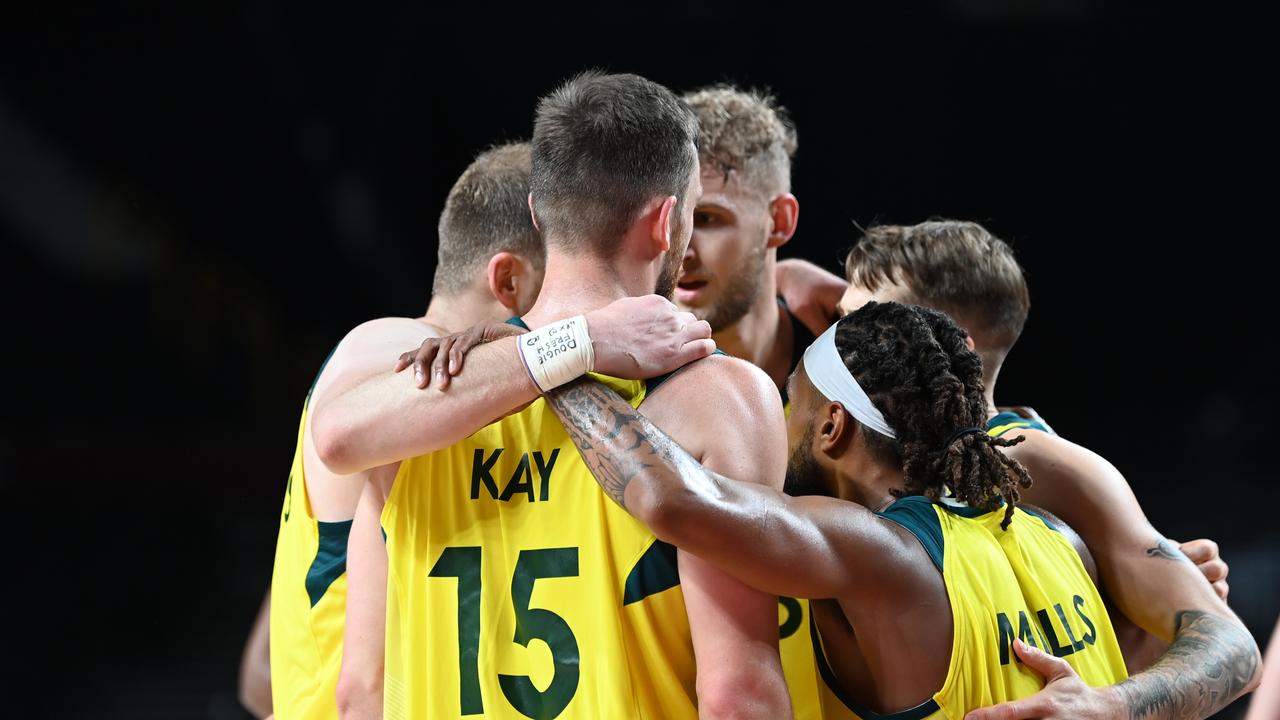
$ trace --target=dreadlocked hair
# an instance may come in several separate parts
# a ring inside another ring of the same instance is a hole
[[[992,437],[985,432],[969,432],[956,436],[956,430],[984,427],[987,415],[980,357],[967,346],[965,332],[943,313],[920,306],[871,302],[839,322],[834,344],[847,368],[896,433],[896,440],[870,430],[864,433],[869,451],[882,459],[898,461],[904,470],[904,488],[891,490],[894,497],[921,495],[938,502],[946,489],[971,507],[993,511],[1003,498],[1006,508],[1002,529],[1008,529],[1021,488],[1031,487],[1031,479],[1024,466],[997,448],[1015,445],[1022,437],[1009,440]]]

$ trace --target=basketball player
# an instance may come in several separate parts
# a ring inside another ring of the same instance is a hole
[[[604,490],[659,537],[726,570],[746,583],[782,594],[814,599],[812,632],[822,679],[823,717],[958,718],[971,709],[1035,693],[1043,681],[1019,664],[1013,650],[1017,640],[1054,649],[1091,685],[1109,685],[1125,678],[1123,660],[1103,603],[1088,572],[1089,554],[1070,530],[1054,518],[1017,507],[1018,487],[1030,484],[1024,469],[997,449],[1011,443],[986,434],[980,358],[966,346],[966,334],[942,313],[914,306],[872,303],[833,326],[811,345],[788,383],[793,406],[787,424],[790,449],[786,494],[772,488],[731,481],[699,463],[612,390],[586,378],[546,395]]]
[[[523,319],[535,332],[497,341],[475,349],[446,391],[417,389],[409,379],[391,372],[356,389],[314,421],[332,451],[324,460],[337,471],[358,470],[404,459],[393,483],[371,483],[360,506],[376,520],[352,537],[352,555],[376,554],[384,542],[387,574],[384,710],[386,717],[455,717],[482,713],[491,717],[790,717],[790,705],[778,661],[777,598],[753,589],[704,562],[662,543],[602,495],[562,427],[541,400],[505,418],[550,388],[592,369],[613,377],[651,378],[647,382],[609,380],[709,466],[738,478],[780,488],[785,462],[782,405],[766,374],[744,361],[717,354],[668,377],[635,343],[657,343],[682,364],[711,352],[710,327],[684,312],[669,323],[667,300],[642,294],[672,292],[700,193],[696,118],[668,90],[637,76],[586,73],[541,100],[535,121],[530,206],[548,244],[547,270],[542,295]],[[616,333],[607,319],[623,313],[651,325],[642,332]],[[719,417],[739,417],[743,425],[728,436],[716,429]]]
[[[540,287],[545,258],[541,239],[530,221],[525,203],[531,154],[527,142],[496,147],[479,155],[453,186],[439,220],[439,257],[430,304],[422,318],[379,318],[356,327],[340,342],[320,371],[304,405],[280,523],[269,606],[271,704],[280,718],[336,718],[335,687],[338,678],[345,612],[347,540],[355,507],[368,473],[332,473],[319,459],[308,414],[323,407],[332,395],[386,368],[386,354],[403,344],[529,309]]]
[[[793,237],[799,217],[799,201],[790,191],[791,161],[797,148],[797,132],[784,110],[767,94],[722,85],[701,89],[683,96],[698,118],[701,133],[700,164],[703,193],[694,210],[693,230],[673,299],[677,306],[710,323],[718,350],[750,362],[765,371],[778,389],[786,406],[785,380],[814,336],[787,308],[775,279],[778,272],[777,250]],[[820,717],[813,649],[808,632],[808,601],[781,597],[779,611],[780,652],[795,715],[800,720]]]
[[[983,362],[983,387],[989,414],[986,426],[992,437],[1025,438],[1006,452],[1025,465],[1036,483],[1023,492],[1023,499],[1055,514],[1080,533],[1095,558],[1104,589],[1125,617],[1116,619],[1118,629],[1132,622],[1164,643],[1174,642],[1153,670],[1168,685],[1166,694],[1141,695],[1146,681],[1119,686],[1139,717],[1205,717],[1244,692],[1256,672],[1257,647],[1243,626],[1204,578],[1215,582],[1219,595],[1226,596],[1225,568],[1210,540],[1184,546],[1201,564],[1202,576],[1180,551],[1150,525],[1124,477],[1105,459],[1044,429],[1035,421],[994,410],[994,387],[1004,360],[1021,332],[1030,305],[1024,274],[1008,245],[974,222],[941,221],[909,226],[870,227],[846,260],[850,286],[841,302],[841,311],[854,311],[870,300],[914,303],[944,311],[966,329]],[[1051,699],[1073,703],[1057,717],[1085,717],[1081,704],[1097,697],[1070,685]],[[1150,664],[1165,648],[1148,649],[1129,666],[1134,673]],[[1014,704],[1014,710],[1046,711],[1041,699]],[[1007,717],[993,710],[978,717]],[[1157,713],[1160,708],[1174,708],[1172,716]]]

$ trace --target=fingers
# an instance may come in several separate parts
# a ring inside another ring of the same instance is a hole
[[[1219,558],[1219,547],[1215,541],[1207,539],[1196,539],[1179,545],[1181,551],[1190,559],[1198,565]]]
[[[1218,558],[1197,565],[1197,567],[1209,582],[1213,583],[1226,580],[1229,572],[1229,567],[1224,561]]]
[[[707,321],[695,319],[691,314],[685,313],[683,315],[689,315],[690,321],[684,325],[679,336],[680,342],[690,342],[695,340],[712,338],[712,331],[711,327]]]
[[[965,715],[965,720],[1019,720],[1043,717],[1051,708],[1051,704],[1046,699],[1046,689],[1027,698],[973,711]],[[1026,666],[1044,676],[1047,685],[1052,681],[1074,676],[1074,672],[1067,662],[1024,643],[1016,638],[1013,644],[1014,652]]]
[[[457,376],[463,368],[465,357],[474,347],[517,333],[510,333],[500,330],[501,326],[487,325],[473,328],[464,333],[460,336],[456,336],[456,340],[449,352],[448,371],[449,376]]]
[[[677,354],[674,367],[681,367],[689,363],[709,356],[715,351],[716,347],[714,340],[708,338],[694,340],[684,344]]]
[[[413,364],[413,360],[416,354],[416,351],[408,351],[401,354],[397,359],[394,366],[394,372],[398,373]]]
[[[1014,639],[1014,652],[1026,666],[1044,676],[1046,683],[1072,676],[1076,673],[1067,661],[1044,652],[1023,642],[1019,639]]]
[[[439,339],[432,338],[425,341],[418,350],[413,361],[415,382],[418,388],[426,388],[430,377],[430,368],[439,348]]]
[[[487,342],[480,333],[468,332],[458,339],[453,345],[449,353],[448,370],[449,376],[456,376],[461,372],[466,354],[477,345]]]
[[[1229,586],[1226,580],[1220,580],[1212,583],[1213,588],[1221,600],[1225,601],[1228,599],[1229,591]]]
[[[998,705],[971,711],[965,715],[965,720],[1020,720],[1041,717],[1039,705],[1033,701],[1036,696],[1031,696],[1033,698],[1009,702]]]
[[[451,377],[447,370],[450,354],[458,338],[454,336],[441,338],[439,349],[431,365],[431,376],[434,380],[435,387],[439,390],[445,390],[448,386]]]

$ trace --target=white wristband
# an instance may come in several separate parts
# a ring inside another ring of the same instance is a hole
[[[549,325],[521,336],[518,345],[525,365],[533,381],[542,393],[571,381],[594,369],[594,351],[584,315],[579,315]]]

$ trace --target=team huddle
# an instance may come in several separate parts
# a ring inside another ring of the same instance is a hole
[[[540,99],[531,142],[500,145],[481,153],[453,186],[440,217],[438,260],[429,307],[423,317],[374,319],[350,331],[326,360],[305,400],[281,517],[269,603],[269,692],[241,689],[251,710],[281,718],[894,718],[1205,718],[1256,685],[1262,668],[1255,642],[1227,605],[1226,567],[1211,540],[1174,544],[1151,527],[1124,477],[1102,457],[1055,434],[1031,408],[996,406],[995,381],[1030,311],[1026,281],[1010,247],[976,223],[950,220],[868,228],[848,253],[845,279],[776,253],[796,232],[800,205],[790,188],[797,133],[784,111],[765,94],[720,85],[680,96],[639,76],[583,73]]]

